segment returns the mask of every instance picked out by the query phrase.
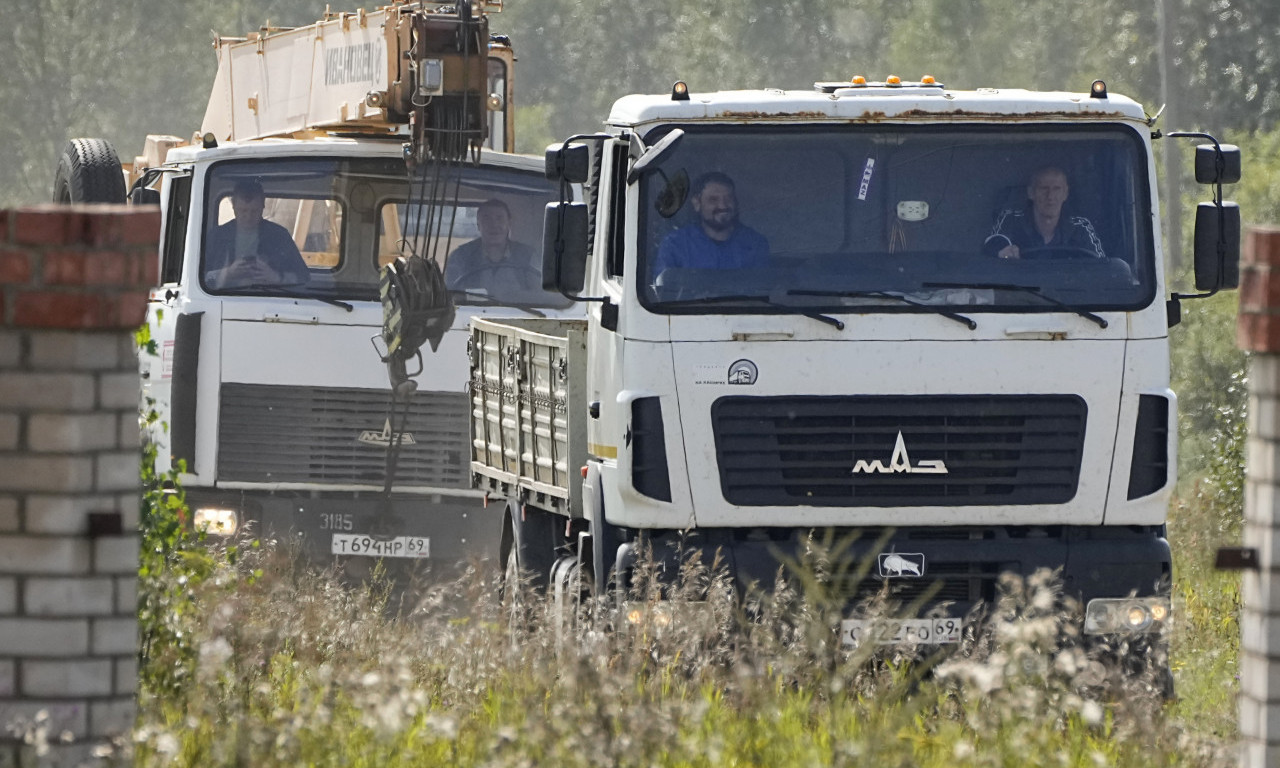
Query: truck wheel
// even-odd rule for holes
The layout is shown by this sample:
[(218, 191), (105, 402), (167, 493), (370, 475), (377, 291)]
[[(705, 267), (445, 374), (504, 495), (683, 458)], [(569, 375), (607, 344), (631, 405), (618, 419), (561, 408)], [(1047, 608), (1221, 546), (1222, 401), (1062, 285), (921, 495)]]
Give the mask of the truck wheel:
[(507, 503), (501, 547), (501, 561), (504, 567), (503, 584), (504, 602), (509, 592), (508, 587), (518, 580), (527, 585), (536, 593), (545, 593), (550, 581), (550, 573), (554, 561), (553, 516), (534, 507), (525, 507), (522, 515), (522, 506), (518, 501), (512, 500)]
[(57, 203), (126, 203), (126, 193), (122, 168), (118, 155), (111, 143), (103, 139), (82, 139), (68, 140), (59, 160), (54, 180), (53, 201)]

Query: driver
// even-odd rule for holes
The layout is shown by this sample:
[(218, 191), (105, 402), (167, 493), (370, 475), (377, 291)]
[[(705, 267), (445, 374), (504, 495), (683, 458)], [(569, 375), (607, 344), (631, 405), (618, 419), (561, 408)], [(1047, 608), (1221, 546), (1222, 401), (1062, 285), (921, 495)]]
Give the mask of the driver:
[(483, 289), (493, 296), (518, 296), (533, 290), (541, 291), (541, 277), (532, 247), (510, 238), (511, 214), (506, 203), (496, 198), (484, 201), (477, 207), (476, 216), (479, 237), (459, 246), (449, 256), (444, 274), (447, 287), (451, 290)]
[(1045, 166), (1032, 175), (1027, 187), (1028, 205), (1022, 210), (1006, 209), (998, 215), (991, 233), (984, 242), (984, 251), (1003, 259), (1020, 259), (1024, 251), (1058, 247), (1091, 253), (1099, 258), (1106, 258), (1102, 243), (1088, 218), (1081, 216), (1063, 216), (1063, 208), (1069, 194), (1069, 186), (1066, 175), (1061, 169), (1053, 166)]
[(265, 193), (261, 184), (253, 180), (240, 180), (235, 185), (230, 199), (235, 219), (218, 227), (211, 234), (206, 259), (207, 271), (206, 279), (214, 288), (247, 287), (286, 284), (302, 284), (308, 281), (308, 268), (288, 230), (284, 227), (264, 219)]
[(735, 269), (767, 266), (770, 245), (764, 236), (740, 222), (734, 182), (724, 173), (713, 171), (699, 176), (692, 186), (691, 203), (699, 220), (673, 232), (665, 238), (660, 247), (652, 274), (657, 275), (669, 268), (716, 269)]

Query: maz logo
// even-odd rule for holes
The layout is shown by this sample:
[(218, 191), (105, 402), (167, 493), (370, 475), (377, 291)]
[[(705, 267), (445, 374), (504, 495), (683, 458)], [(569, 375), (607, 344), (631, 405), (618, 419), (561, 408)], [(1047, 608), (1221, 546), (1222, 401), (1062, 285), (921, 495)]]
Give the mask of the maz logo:
[(896, 473), (935, 474), (947, 474), (948, 470), (942, 460), (922, 460), (913, 466), (910, 461), (901, 431), (897, 435), (896, 443), (890, 461), (886, 467), (879, 459), (869, 462), (862, 458), (856, 462), (852, 470), (852, 474), (867, 473), (889, 474)]

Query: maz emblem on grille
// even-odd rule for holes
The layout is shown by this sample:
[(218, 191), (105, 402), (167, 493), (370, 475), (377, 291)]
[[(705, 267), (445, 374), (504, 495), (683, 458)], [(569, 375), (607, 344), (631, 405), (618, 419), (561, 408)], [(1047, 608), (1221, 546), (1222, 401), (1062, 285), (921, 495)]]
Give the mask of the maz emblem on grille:
[[(362, 431), (357, 439), (358, 443), (383, 447), (387, 447), (391, 444), (392, 434), (389, 418), (380, 432), (372, 430), (366, 430)], [(416, 441), (411, 433), (405, 432), (400, 437), (400, 445), (414, 445)]]
[(910, 461), (901, 431), (899, 430), (890, 462), (887, 466), (878, 459), (869, 462), (864, 459), (860, 459), (855, 463), (851, 474), (870, 473), (886, 474), (899, 473), (930, 474), (947, 474), (948, 470), (942, 460), (922, 460), (913, 466)]

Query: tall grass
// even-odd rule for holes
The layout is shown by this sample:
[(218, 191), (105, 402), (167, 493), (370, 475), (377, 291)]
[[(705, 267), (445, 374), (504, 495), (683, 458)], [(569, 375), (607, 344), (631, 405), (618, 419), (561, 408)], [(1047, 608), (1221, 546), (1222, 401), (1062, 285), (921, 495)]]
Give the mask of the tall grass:
[[(388, 583), (377, 579), (355, 589), (267, 548), (242, 550), (234, 563), (220, 557), (207, 577), (189, 584), (190, 610), (176, 614), (169, 630), (188, 640), (190, 654), (164, 657), (163, 663), (184, 665), (183, 674), (147, 675), (140, 706), (136, 764), (194, 766), (453, 766), (847, 766), (967, 766), (1228, 765), (1235, 755), (1230, 734), (1200, 727), (1201, 710), (1160, 697), (1157, 657), (1128, 658), (1139, 671), (1123, 675), (1109, 655), (1080, 643), (1076, 607), (1063, 599), (1051, 574), (1004, 582), (1003, 597), (989, 612), (987, 629), (940, 656), (910, 648), (845, 649), (833, 628), (839, 617), (835, 602), (802, 579), (786, 579), (743, 602), (714, 568), (690, 561), (675, 589), (670, 621), (655, 614), (632, 626), (607, 602), (585, 606), (570, 623), (535, 594), (500, 599), (493, 568), (478, 566), (460, 578), (427, 588), (410, 612), (387, 611)], [(632, 598), (644, 606), (657, 587), (642, 578)], [(1183, 681), (1196, 678), (1195, 659), (1174, 660)], [(1179, 626), (1177, 639), (1202, 630)]]

